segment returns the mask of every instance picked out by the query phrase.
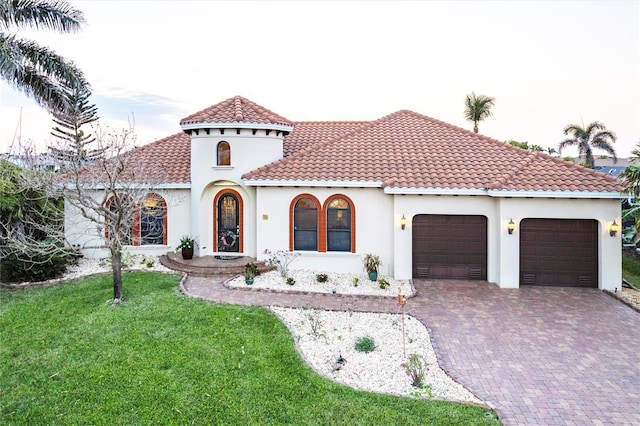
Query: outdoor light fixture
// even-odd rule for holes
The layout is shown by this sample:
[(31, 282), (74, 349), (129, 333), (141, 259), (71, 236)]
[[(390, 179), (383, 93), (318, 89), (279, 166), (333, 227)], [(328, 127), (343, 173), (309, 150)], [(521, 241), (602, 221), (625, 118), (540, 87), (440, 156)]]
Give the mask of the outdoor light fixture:
[(404, 230), (405, 230), (406, 224), (407, 224), (407, 220), (404, 214), (403, 215), (400, 220), (401, 229)]
[(508, 234), (512, 235), (515, 228), (515, 224), (511, 218), (507, 226)]
[(619, 230), (619, 226), (616, 222), (615, 219), (612, 224), (611, 224), (609, 228), (610, 234), (611, 237), (615, 237), (617, 233)]

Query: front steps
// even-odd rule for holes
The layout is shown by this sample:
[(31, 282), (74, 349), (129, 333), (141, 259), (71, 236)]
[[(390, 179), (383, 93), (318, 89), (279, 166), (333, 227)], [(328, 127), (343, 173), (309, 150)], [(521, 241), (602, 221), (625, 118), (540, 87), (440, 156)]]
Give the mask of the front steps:
[(272, 267), (266, 266), (264, 262), (257, 262), (254, 258), (247, 256), (226, 256), (227, 258), (220, 256), (209, 256), (195, 257), (189, 260), (183, 259), (181, 253), (177, 252), (168, 252), (166, 255), (160, 256), (160, 263), (170, 269), (187, 273), (190, 275), (203, 277), (214, 276), (231, 276), (240, 274), (244, 274), (247, 263), (254, 262), (260, 273), (273, 270)]

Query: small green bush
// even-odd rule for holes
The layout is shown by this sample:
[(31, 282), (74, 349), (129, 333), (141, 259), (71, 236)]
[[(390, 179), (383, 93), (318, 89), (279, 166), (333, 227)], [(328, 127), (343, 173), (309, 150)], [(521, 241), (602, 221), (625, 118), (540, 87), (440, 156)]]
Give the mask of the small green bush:
[(319, 274), (317, 274), (316, 277), (317, 282), (322, 283), (327, 282), (328, 280), (328, 275), (323, 273)]
[(372, 352), (375, 348), (375, 344), (374, 339), (368, 336), (365, 336), (360, 338), (356, 341), (355, 348), (356, 351), (366, 353)]
[(379, 288), (382, 289), (386, 289), (391, 284), (385, 278), (381, 278), (378, 280)]
[(294, 278), (290, 277), (288, 277), (286, 281), (288, 285), (293, 286), (296, 282)]
[(11, 244), (4, 248), (0, 254), (0, 280), (4, 282), (33, 282), (44, 281), (61, 277), (67, 269), (67, 266), (75, 262), (76, 258), (72, 250), (67, 250), (63, 249), (61, 244), (49, 240), (39, 243), (38, 247), (30, 248), (22, 250)]
[(254, 262), (248, 262), (245, 266), (245, 278), (252, 278), (256, 277), (259, 273), (257, 266)]

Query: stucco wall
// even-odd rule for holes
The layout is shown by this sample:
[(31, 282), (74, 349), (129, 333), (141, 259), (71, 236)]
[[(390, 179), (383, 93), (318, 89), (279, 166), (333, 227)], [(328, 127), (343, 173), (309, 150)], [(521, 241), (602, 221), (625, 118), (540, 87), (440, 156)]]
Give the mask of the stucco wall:
[[(400, 279), (409, 279), (412, 274), (412, 246), (411, 229), (413, 216), (420, 214), (441, 214), (482, 215), (487, 217), (487, 238), (488, 252), (487, 279), (503, 288), (519, 288), (520, 249), (519, 242), (519, 224), (522, 219), (529, 218), (592, 219), (599, 221), (599, 255), (598, 264), (600, 288), (611, 290), (620, 286), (621, 268), (620, 232), (616, 237), (610, 237), (608, 229), (613, 219), (620, 223), (620, 201), (615, 199), (585, 199), (497, 198), (474, 196), (442, 196), (394, 195), (394, 243), (396, 255), (394, 276)], [(408, 220), (407, 228), (403, 232), (398, 224), (403, 213)], [(507, 224), (512, 218), (515, 223), (515, 231), (510, 235), (507, 231)]]
[(204, 188), (200, 194), (193, 194), (193, 199), (197, 206), (194, 213), (196, 224), (192, 234), (198, 242), (198, 247), (196, 252), (198, 256), (215, 255), (214, 246), (214, 202), (216, 195), (225, 190), (233, 190), (241, 196), (239, 202), (242, 203), (242, 217), (240, 221), (242, 224), (242, 229), (240, 237), (242, 240), (242, 251), (236, 254), (255, 257), (255, 188), (242, 186), (238, 183), (226, 181), (220, 181), (212, 182)]
[(323, 205), (330, 196), (340, 194), (347, 196), (354, 203), (355, 217), (355, 253), (331, 252), (303, 252), (291, 265), (291, 269), (309, 269), (321, 271), (364, 273), (362, 259), (364, 254), (371, 253), (379, 255), (382, 261), (382, 265), (379, 271), (381, 275), (392, 275), (394, 266), (393, 249), (393, 230), (392, 226), (393, 216), (393, 198), (384, 194), (380, 189), (366, 188), (322, 188), (258, 187), (256, 193), (256, 227), (257, 233), (256, 248), (258, 259), (266, 259), (265, 250), (273, 252), (280, 250), (289, 250), (289, 213), (292, 200), (300, 194), (312, 194)]
[[(198, 242), (195, 255), (201, 256), (214, 254), (213, 219), (213, 202), (217, 193), (225, 188), (230, 188), (241, 194), (243, 206), (243, 250), (240, 254), (255, 257), (255, 219), (254, 188), (244, 186), (240, 177), (247, 172), (282, 158), (283, 148), (283, 134), (272, 130), (268, 136), (265, 130), (257, 130), (255, 136), (251, 129), (240, 129), (238, 135), (236, 129), (225, 129), (223, 136), (218, 129), (211, 129), (209, 136), (201, 129), (198, 135), (191, 134), (191, 214), (190, 218), (191, 228), (190, 233)], [(229, 166), (217, 166), (217, 144), (222, 141), (229, 142), (231, 161)]]
[[(173, 249), (179, 242), (181, 236), (191, 233), (189, 221), (184, 218), (190, 218), (189, 189), (166, 189), (150, 191), (161, 195), (167, 203), (167, 245), (127, 246), (126, 248), (131, 254), (160, 255)], [(70, 244), (79, 246), (86, 257), (91, 258), (101, 258), (109, 256), (108, 250), (105, 246), (104, 233), (104, 228), (83, 217), (78, 210), (68, 202), (65, 202), (65, 233)], [(102, 198), (101, 192), (94, 192), (94, 199)]]
[[(502, 287), (518, 287), (519, 271), (519, 225), (522, 220), (528, 218), (585, 219), (593, 219), (599, 222), (598, 240), (598, 253), (599, 288), (610, 290), (620, 288), (621, 278), (621, 239), (619, 231), (615, 237), (609, 236), (609, 226), (614, 220), (621, 224), (621, 204), (619, 199), (540, 199), (508, 198), (500, 200), (501, 225), (504, 231), (500, 233), (502, 260), (498, 274), (498, 279)], [(516, 225), (513, 235), (507, 235), (506, 226), (511, 217)]]

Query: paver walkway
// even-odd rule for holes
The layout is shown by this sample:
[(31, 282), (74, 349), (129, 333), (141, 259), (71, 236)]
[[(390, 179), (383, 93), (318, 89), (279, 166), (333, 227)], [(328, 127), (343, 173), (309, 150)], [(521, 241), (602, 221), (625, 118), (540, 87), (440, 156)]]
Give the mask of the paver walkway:
[[(582, 425), (597, 424), (640, 425), (640, 314), (599, 290), (571, 288), (525, 287), (518, 289), (501, 289), (490, 283), (474, 281), (438, 281), (414, 280), (418, 295), (408, 301), (407, 309), (432, 331), (433, 343), (442, 368), (481, 399), (496, 409), (505, 425)], [(247, 290), (233, 290), (222, 287), (220, 279), (189, 277), (182, 286), (187, 294), (215, 302), (248, 305), (269, 305), (377, 312), (396, 312), (395, 301), (384, 298), (327, 294), (292, 294)]]

